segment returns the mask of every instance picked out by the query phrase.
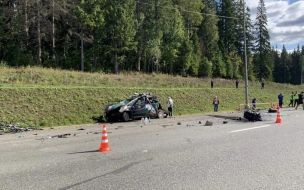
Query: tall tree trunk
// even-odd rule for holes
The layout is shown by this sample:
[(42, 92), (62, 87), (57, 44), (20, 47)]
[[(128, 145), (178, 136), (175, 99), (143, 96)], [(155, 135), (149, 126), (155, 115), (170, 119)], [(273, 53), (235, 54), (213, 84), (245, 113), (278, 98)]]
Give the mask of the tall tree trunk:
[(117, 43), (118, 42), (114, 41), (114, 64), (113, 62), (114, 66), (113, 64), (114, 68), (114, 74), (118, 74), (118, 69), (117, 54)]
[(138, 53), (137, 63), (136, 67), (137, 71), (140, 71), (141, 67), (140, 68), (141, 56), (139, 52)]
[(81, 70), (83, 73), (84, 69), (84, 43), (83, 40), (84, 42), (83, 35), (83, 26), (81, 26)]
[(38, 50), (38, 54), (37, 59), (39, 65), (41, 65), (41, 38), (40, 34), (41, 36), (40, 31), (40, 10), (39, 12), (40, 8), (40, 0), (35, 1), (37, 2), (37, 41), (38, 45), (37, 43), (38, 47), (37, 46)]
[(157, 75), (158, 73), (158, 67), (159, 63), (159, 59), (156, 55), (155, 67), (155, 71)]
[(26, 50), (28, 50), (28, 45), (29, 33), (29, 29), (28, 22), (29, 24), (28, 17), (28, 8), (27, 10), (28, 6), (28, 1), (26, 0), (24, 0), (24, 9), (25, 23), (25, 27), (24, 27), (26, 35)]
[(54, 62), (55, 60), (55, 28), (54, 19), (55, 21), (54, 16), (55, 16), (54, 13), (55, 3), (54, 5), (54, 0), (52, 0), (52, 55), (53, 53), (52, 58)]
[(96, 53), (93, 53), (93, 63), (95, 71), (97, 70), (97, 57)]

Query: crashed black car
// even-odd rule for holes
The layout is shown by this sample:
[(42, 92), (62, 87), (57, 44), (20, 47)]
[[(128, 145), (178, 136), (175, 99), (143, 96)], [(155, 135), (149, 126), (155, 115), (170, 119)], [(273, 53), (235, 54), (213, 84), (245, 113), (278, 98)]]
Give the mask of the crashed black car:
[(105, 107), (103, 118), (107, 121), (128, 121), (132, 119), (142, 118), (146, 117), (153, 118), (163, 118), (168, 116), (168, 111), (163, 110), (162, 106), (161, 105), (156, 96), (151, 95), (150, 93), (142, 94), (135, 93), (132, 97), (122, 101), (116, 104), (110, 104)]

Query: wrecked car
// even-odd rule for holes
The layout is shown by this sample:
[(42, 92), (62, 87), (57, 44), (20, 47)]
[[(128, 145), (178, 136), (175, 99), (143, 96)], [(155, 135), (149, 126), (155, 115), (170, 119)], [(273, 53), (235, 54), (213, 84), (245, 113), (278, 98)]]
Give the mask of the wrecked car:
[(163, 118), (168, 116), (168, 111), (163, 110), (163, 109), (160, 103), (157, 98), (157, 96), (152, 95), (149, 93), (145, 94), (141, 94), (135, 93), (132, 97), (122, 101), (116, 104), (110, 104), (105, 107), (104, 113), (103, 117), (105, 121), (127, 121), (139, 118), (145, 118), (143, 117), (154, 118)]

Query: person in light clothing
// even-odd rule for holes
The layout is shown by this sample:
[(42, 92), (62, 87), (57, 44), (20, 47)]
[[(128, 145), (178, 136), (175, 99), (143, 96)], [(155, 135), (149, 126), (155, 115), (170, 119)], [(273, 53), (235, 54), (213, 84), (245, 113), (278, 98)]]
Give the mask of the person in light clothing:
[(173, 101), (171, 97), (168, 97), (167, 106), (169, 112), (169, 116), (171, 116), (172, 118), (173, 114)]

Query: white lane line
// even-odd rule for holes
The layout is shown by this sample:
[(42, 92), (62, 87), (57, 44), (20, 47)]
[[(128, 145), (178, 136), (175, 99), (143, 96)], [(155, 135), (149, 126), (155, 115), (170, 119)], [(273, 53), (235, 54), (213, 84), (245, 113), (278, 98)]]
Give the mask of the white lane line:
[(261, 128), (269, 127), (271, 125), (264, 125), (262, 126), (261, 126), (249, 128), (239, 130), (229, 131), (233, 133), (236, 132), (240, 132), (250, 130)]

